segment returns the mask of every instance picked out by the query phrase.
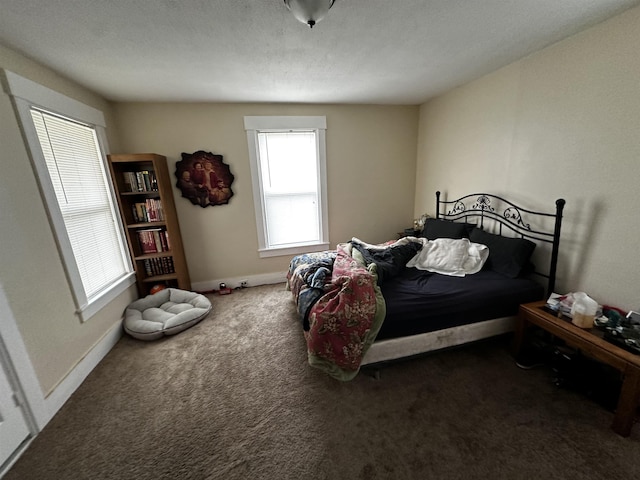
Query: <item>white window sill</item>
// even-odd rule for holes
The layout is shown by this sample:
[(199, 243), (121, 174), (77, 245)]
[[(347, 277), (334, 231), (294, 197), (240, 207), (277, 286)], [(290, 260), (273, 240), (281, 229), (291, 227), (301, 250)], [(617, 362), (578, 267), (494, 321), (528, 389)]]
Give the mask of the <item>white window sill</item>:
[(134, 273), (130, 273), (124, 277), (110, 288), (94, 298), (87, 304), (78, 309), (76, 312), (82, 322), (85, 322), (96, 314), (108, 304), (128, 289), (136, 281)]
[(289, 256), (307, 253), (324, 251), (329, 249), (329, 242), (324, 242), (291, 247), (274, 248), (266, 249), (262, 249), (258, 250), (260, 258), (283, 256)]

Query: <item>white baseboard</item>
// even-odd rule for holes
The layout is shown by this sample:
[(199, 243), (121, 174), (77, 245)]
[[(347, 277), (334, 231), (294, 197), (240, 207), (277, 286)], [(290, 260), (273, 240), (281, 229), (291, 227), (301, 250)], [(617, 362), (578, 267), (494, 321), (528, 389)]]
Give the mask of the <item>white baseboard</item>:
[(232, 288), (240, 287), (241, 281), (247, 281), (247, 286), (251, 287), (255, 286), (271, 284), (282, 283), (286, 282), (286, 272), (273, 272), (273, 273), (242, 276), (215, 279), (201, 282), (196, 282), (192, 283), (192, 288), (194, 291), (204, 293), (219, 289), (220, 283), (225, 283), (227, 287)]
[(122, 336), (122, 322), (117, 322), (102, 338), (78, 363), (67, 375), (61, 382), (57, 384), (44, 400), (44, 404), (46, 411), (42, 413), (41, 418), (44, 417), (45, 423), (48, 423), (92, 371), (115, 345)]

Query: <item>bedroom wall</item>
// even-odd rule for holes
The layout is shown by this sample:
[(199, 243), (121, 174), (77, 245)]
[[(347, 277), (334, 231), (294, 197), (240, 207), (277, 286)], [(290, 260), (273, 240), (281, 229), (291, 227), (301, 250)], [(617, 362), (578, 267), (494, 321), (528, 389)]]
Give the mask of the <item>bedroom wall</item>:
[[(133, 297), (134, 287), (83, 324), (74, 313), (75, 307), (52, 232), (15, 114), (9, 96), (0, 89), (0, 163), (2, 167), (0, 178), (0, 279), (27, 349), (44, 395), (48, 395), (107, 332), (121, 319), (123, 310)], [(107, 121), (109, 141), (113, 145), (117, 145), (110, 105), (98, 96), (10, 49), (0, 46), (0, 66), (103, 111)]]
[(415, 214), (434, 211), (433, 191), (442, 190), (451, 198), (476, 191), (485, 191), (517, 199), (524, 206), (553, 211), (555, 198), (564, 197), (567, 202), (563, 227), (557, 292), (585, 291), (600, 302), (626, 309), (640, 308), (640, 275), (637, 246), (640, 235), (638, 181), (640, 174), (640, 6), (475, 81), (436, 98), (421, 106), (417, 165)]
[(244, 278), (283, 278), (291, 256), (259, 259), (248, 149), (243, 120), (244, 115), (327, 115), (327, 141), (328, 198), (330, 242), (332, 247), (355, 236), (369, 242), (382, 242), (395, 237), (396, 233), (412, 225), (418, 117), (418, 106), (283, 105), (277, 104), (152, 104), (124, 103), (116, 105), (115, 113), (124, 152), (154, 152), (167, 156), (170, 170), (173, 174), (182, 152), (191, 153), (201, 149), (223, 155), (235, 177), (232, 187), (234, 194), (228, 205), (203, 208), (193, 205), (174, 188), (179, 219), (185, 245), (187, 260), (194, 289), (217, 288), (218, 282)]

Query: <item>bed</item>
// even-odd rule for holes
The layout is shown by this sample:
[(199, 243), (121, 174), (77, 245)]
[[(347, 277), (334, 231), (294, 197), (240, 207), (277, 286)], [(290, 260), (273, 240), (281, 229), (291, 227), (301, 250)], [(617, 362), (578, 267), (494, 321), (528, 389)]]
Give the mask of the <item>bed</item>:
[(519, 304), (544, 299), (555, 287), (564, 199), (557, 199), (554, 212), (528, 210), (500, 196), (484, 193), (475, 193), (451, 200), (444, 199), (437, 191), (435, 217), (426, 219), (422, 232), (375, 246), (357, 238), (337, 245), (335, 250), (298, 255), (291, 260), (286, 284), (292, 292), (307, 345), (309, 364), (340, 380), (351, 380), (363, 365), (375, 365), (487, 338), (513, 331)]

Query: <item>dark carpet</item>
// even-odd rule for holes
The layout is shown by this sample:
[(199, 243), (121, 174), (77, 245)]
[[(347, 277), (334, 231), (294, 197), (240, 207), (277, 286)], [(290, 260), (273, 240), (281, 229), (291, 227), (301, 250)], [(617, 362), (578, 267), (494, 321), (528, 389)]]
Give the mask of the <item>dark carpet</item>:
[(636, 424), (630, 438), (621, 438), (610, 429), (613, 413), (581, 394), (555, 386), (549, 369), (520, 370), (509, 355), (507, 337), (469, 345), (386, 366), (378, 379), (365, 370), (349, 383), (339, 383), (307, 365), (304, 340), (289, 292), (280, 284), (238, 290), (227, 296), (210, 295), (214, 307), (211, 315), (194, 327), (175, 336), (147, 343), (124, 336), (34, 441), (4, 478), (8, 479), (487, 479), (628, 479), (640, 477), (640, 428)]

